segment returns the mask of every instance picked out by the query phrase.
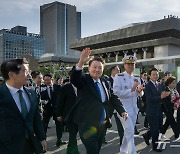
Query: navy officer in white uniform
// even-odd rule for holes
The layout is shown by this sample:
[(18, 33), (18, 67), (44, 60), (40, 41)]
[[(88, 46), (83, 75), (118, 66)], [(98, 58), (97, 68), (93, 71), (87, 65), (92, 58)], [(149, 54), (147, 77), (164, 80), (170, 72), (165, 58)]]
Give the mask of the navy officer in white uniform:
[(134, 129), (138, 112), (137, 101), (137, 99), (138, 95), (142, 96), (143, 94), (143, 85), (140, 84), (140, 79), (139, 75), (134, 75), (133, 72), (135, 68), (135, 64), (137, 60), (138, 59), (134, 56), (130, 55), (127, 56), (125, 56), (122, 60), (124, 65), (125, 71), (125, 72), (118, 74), (115, 76), (113, 86), (113, 90), (114, 94), (118, 96), (124, 107), (129, 117), (126, 121), (124, 120), (119, 116), (122, 124), (124, 128), (124, 135), (121, 147), (120, 148), (120, 154), (137, 154), (134, 142)]

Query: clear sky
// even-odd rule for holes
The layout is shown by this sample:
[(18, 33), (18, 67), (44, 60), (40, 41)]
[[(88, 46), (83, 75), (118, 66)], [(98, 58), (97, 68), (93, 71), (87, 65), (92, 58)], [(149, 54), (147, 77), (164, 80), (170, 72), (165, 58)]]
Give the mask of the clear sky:
[[(180, 17), (180, 0), (58, 0), (61, 2), (70, 4), (75, 5), (78, 11), (82, 12), (81, 26), (82, 24), (82, 37), (90, 36), (93, 35), (118, 29), (122, 27), (132, 23), (152, 21), (155, 20), (162, 19), (166, 16), (171, 14)], [(0, 0), (0, 29), (5, 28), (9, 29), (15, 26), (20, 25), (28, 27), (28, 32), (35, 33), (40, 33), (40, 6), (47, 3), (54, 2), (54, 0)]]

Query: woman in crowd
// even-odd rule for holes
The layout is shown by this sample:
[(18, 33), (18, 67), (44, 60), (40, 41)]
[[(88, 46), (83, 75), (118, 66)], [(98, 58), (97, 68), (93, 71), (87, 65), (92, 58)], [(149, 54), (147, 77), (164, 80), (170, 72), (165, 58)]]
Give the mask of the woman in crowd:
[(162, 103), (162, 107), (163, 111), (164, 112), (166, 116), (166, 120), (161, 130), (162, 135), (161, 138), (162, 140), (166, 140), (167, 139), (165, 135), (166, 132), (169, 126), (170, 125), (174, 133), (175, 138), (178, 138), (179, 136), (179, 130), (178, 130), (176, 121), (173, 115), (174, 115), (174, 109), (175, 105), (173, 101), (172, 103), (172, 98), (175, 94), (176, 96), (177, 90), (175, 90), (176, 82), (176, 78), (172, 76), (168, 78), (165, 82), (165, 91), (170, 94), (169, 95), (163, 99)]

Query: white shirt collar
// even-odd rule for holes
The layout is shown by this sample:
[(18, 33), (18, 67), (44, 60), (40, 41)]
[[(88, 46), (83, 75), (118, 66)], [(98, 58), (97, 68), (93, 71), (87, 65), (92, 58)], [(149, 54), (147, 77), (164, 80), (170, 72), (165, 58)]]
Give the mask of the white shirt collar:
[(15, 95), (13, 94), (17, 93), (18, 90), (20, 90), (24, 91), (23, 86), (19, 89), (11, 86), (6, 83), (6, 87), (7, 86), (11, 93), (11, 94)]
[(113, 77), (112, 75), (111, 78), (114, 79), (115, 77), (116, 76)]
[(97, 82), (101, 83), (100, 79), (97, 80), (93, 79), (94, 83)]
[(158, 83), (157, 81), (155, 82), (151, 80), (150, 81), (155, 85), (159, 84)]
[(125, 70), (124, 74), (127, 74), (129, 76), (133, 76), (133, 73), (130, 74), (132, 75), (128, 74)]

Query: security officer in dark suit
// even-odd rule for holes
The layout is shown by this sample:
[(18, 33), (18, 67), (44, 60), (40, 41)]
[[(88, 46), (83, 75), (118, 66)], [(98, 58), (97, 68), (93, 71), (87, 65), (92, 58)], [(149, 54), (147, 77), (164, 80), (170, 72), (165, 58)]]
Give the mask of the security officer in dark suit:
[(39, 103), (39, 108), (41, 112), (41, 116), (43, 112), (43, 104), (41, 100), (41, 92), (44, 90), (46, 90), (46, 86), (42, 84), (43, 78), (42, 74), (38, 71), (33, 71), (31, 74), (31, 76), (33, 80), (33, 89), (35, 90)]
[(43, 121), (45, 132), (46, 134), (47, 132), (47, 130), (50, 119), (52, 116), (56, 126), (56, 131), (57, 139), (56, 146), (59, 146), (63, 144), (66, 144), (66, 142), (61, 141), (63, 129), (62, 122), (58, 121), (56, 117), (56, 113), (57, 103), (58, 94), (60, 93), (61, 86), (59, 85), (53, 84), (53, 78), (51, 74), (45, 74), (43, 78), (44, 79), (44, 83), (46, 86), (46, 90), (42, 91), (41, 94), (41, 100), (44, 100), (43, 111)]
[(143, 134), (144, 139), (146, 144), (149, 145), (149, 140), (151, 136), (152, 138), (152, 146), (154, 151), (158, 152), (162, 152), (162, 150), (157, 148), (158, 142), (159, 131), (161, 130), (163, 121), (162, 111), (161, 107), (162, 101), (163, 98), (167, 97), (169, 93), (162, 91), (160, 84), (157, 81), (159, 77), (158, 69), (154, 68), (149, 71), (150, 81), (146, 84), (145, 88), (146, 100), (146, 112), (148, 121), (150, 128), (150, 129), (147, 133)]
[[(58, 97), (57, 108), (57, 119), (62, 122), (66, 118), (68, 114), (71, 110), (73, 106), (74, 106), (76, 102), (77, 88), (71, 83), (66, 83), (61, 89), (61, 90)], [(66, 154), (79, 154), (77, 143), (77, 139), (76, 137), (78, 132), (78, 128), (77, 124), (76, 124), (69, 120), (66, 124), (68, 129), (69, 135), (69, 139), (68, 143), (67, 150)]]
[[(73, 85), (77, 88), (77, 102), (71, 111), (67, 119), (73, 118), (73, 120), (78, 126), (78, 130), (82, 141), (86, 148), (87, 154), (99, 154), (102, 143), (103, 138), (107, 127), (111, 127), (109, 120), (108, 107), (109, 103), (111, 102), (120, 115), (125, 119), (127, 118), (127, 114), (118, 98), (110, 92), (109, 86), (106, 80), (101, 79), (104, 67), (104, 61), (100, 58), (95, 58), (90, 60), (91, 49), (87, 48), (82, 51), (79, 62), (73, 70), (71, 77), (71, 81)], [(88, 69), (90, 74), (82, 74), (82, 66), (89, 60), (89, 65)]]
[[(112, 105), (110, 103), (109, 107), (110, 105), (110, 111), (109, 115), (110, 113), (110, 117), (111, 119), (112, 115), (114, 115), (117, 127), (118, 132), (120, 139), (120, 144), (121, 146), (124, 132), (124, 130), (120, 120), (117, 115), (117, 113), (114, 109)], [(110, 68), (111, 76), (106, 80), (110, 82), (110, 86), (113, 93), (113, 83), (115, 75), (120, 72), (120, 70), (118, 66), (116, 65)]]

